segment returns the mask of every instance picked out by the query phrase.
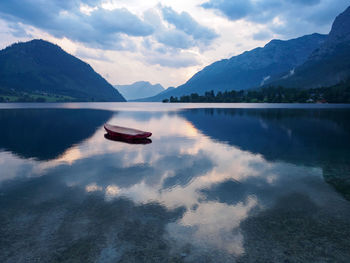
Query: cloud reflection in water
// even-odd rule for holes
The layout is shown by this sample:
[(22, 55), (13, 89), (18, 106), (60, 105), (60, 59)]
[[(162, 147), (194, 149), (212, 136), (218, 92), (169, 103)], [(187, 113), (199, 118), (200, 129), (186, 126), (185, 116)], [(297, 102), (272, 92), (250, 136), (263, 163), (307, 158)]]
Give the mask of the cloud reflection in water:
[[(186, 243), (190, 248), (186, 256), (188, 260), (198, 261), (211, 254), (222, 257), (222, 261), (230, 261), (245, 253), (245, 245), (241, 225), (246, 219), (274, 206), (276, 202), (283, 197), (297, 192), (307, 196), (319, 206), (328, 206), (340, 197), (323, 181), (322, 170), (318, 167), (304, 166), (281, 161), (267, 161), (261, 154), (244, 151), (233, 145), (219, 141), (207, 136), (181, 115), (172, 113), (149, 113), (149, 118), (138, 118), (138, 112), (121, 112), (111, 117), (108, 122), (153, 131), (152, 144), (144, 145), (132, 145), (105, 140), (103, 127), (99, 128), (93, 136), (68, 149), (60, 156), (52, 160), (41, 161), (33, 159), (22, 159), (8, 152), (1, 152), (2, 160), (10, 160), (0, 162), (1, 168), (17, 167), (14, 173), (6, 172), (6, 176), (1, 176), (0, 180), (5, 181), (11, 178), (14, 182), (18, 176), (55, 178), (71, 189), (83, 189), (87, 196), (94, 194), (103, 194), (106, 203), (125, 198), (132, 201), (136, 206), (146, 206), (152, 204), (159, 204), (169, 210), (184, 208), (182, 215), (178, 220), (168, 222), (163, 237), (172, 244), (172, 253), (176, 254), (185, 251)], [(263, 130), (270, 126), (267, 122), (263, 122)], [(320, 199), (320, 195), (328, 197)], [(221, 130), (226, 127), (216, 127)]]

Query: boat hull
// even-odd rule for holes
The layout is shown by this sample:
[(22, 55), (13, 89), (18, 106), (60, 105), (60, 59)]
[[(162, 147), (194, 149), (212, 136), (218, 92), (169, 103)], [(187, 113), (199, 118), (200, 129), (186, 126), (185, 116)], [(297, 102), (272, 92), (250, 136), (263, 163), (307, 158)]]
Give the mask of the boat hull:
[(134, 129), (118, 126), (107, 124), (105, 124), (104, 127), (110, 137), (122, 139), (126, 140), (141, 139), (147, 138), (151, 136), (153, 134), (152, 133)]

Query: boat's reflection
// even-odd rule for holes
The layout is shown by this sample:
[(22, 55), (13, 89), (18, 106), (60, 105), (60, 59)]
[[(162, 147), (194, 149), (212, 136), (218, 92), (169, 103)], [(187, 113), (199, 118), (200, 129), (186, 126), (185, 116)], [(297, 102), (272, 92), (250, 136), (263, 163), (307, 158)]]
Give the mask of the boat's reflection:
[(107, 133), (103, 136), (108, 140), (118, 142), (126, 143), (131, 144), (151, 144), (152, 142), (152, 140), (147, 138), (133, 139), (127, 139), (119, 137), (115, 137), (110, 135)]

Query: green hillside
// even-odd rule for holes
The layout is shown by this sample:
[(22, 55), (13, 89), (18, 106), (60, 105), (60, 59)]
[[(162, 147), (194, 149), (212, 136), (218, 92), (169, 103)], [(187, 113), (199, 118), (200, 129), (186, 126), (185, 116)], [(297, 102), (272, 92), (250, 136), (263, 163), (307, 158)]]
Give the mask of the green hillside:
[(101, 76), (93, 70), (91, 66), (75, 57), (67, 53), (58, 46), (43, 40), (34, 40), (27, 42), (14, 44), (0, 51), (0, 96), (0, 100), (13, 101), (114, 101), (125, 101), (121, 94)]

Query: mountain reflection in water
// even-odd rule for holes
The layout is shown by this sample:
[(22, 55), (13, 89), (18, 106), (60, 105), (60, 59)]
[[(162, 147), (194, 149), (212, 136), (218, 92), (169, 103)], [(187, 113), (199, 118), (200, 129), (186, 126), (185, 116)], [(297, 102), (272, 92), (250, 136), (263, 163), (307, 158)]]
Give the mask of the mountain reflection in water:
[[(42, 154), (30, 145), (46, 134), (53, 119), (57, 123), (70, 123), (69, 118), (78, 119), (75, 115), (79, 110), (56, 109), (53, 116), (42, 110), (33, 111), (31, 117), (13, 110), (0, 110), (1, 119), (9, 120), (16, 116), (16, 123), (24, 123), (26, 134), (17, 144), (7, 142), (11, 133), (10, 125), (2, 126), (0, 145), (0, 180), (0, 245), (0, 262), (22, 262), (37, 260), (44, 262), (251, 262), (259, 260), (273, 262), (306, 262), (331, 261), (346, 262), (350, 255), (350, 222), (349, 181), (350, 131), (348, 122), (350, 111), (343, 109), (302, 110), (262, 109), (211, 109), (186, 110), (174, 112), (138, 112), (85, 110), (81, 122), (74, 124), (92, 128), (78, 138), (68, 132), (58, 140), (50, 141), (49, 148), (54, 152)], [(153, 132), (152, 143), (145, 145), (112, 142), (104, 138), (103, 123), (106, 121)], [(30, 132), (40, 121), (47, 123), (34, 133)], [(65, 124), (66, 128), (76, 127)]]
[(16, 110), (0, 110), (0, 121), (1, 125), (0, 134), (0, 149), (8, 150), (16, 154), (25, 158), (36, 158), (40, 160), (47, 160), (56, 158), (73, 145), (79, 143), (93, 135), (97, 128), (104, 124), (112, 115), (110, 111), (78, 109), (74, 110), (56, 109), (20, 109)]

